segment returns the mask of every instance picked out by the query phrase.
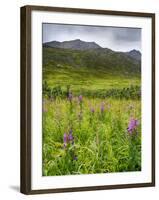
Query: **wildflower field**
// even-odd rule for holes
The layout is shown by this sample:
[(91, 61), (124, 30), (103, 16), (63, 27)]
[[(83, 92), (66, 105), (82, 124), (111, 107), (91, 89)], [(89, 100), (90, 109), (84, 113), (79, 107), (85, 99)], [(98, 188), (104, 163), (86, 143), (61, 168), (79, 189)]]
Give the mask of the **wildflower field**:
[(136, 124), (135, 119), (140, 119), (140, 101), (124, 100), (116, 100), (108, 99), (104, 100), (98, 99), (90, 99), (83, 97), (81, 101), (76, 97), (70, 100), (58, 98), (55, 101), (45, 100), (44, 107), (45, 111), (43, 115), (43, 175), (48, 176), (55, 175), (78, 174), (83, 174), (100, 173), (113, 172), (136, 171), (141, 170), (141, 136), (140, 125)]
[[(79, 51), (65, 50), (44, 48), (43, 56), (44, 60), (43, 73), (43, 156), (43, 176), (66, 175), (122, 172), (135, 171), (141, 171), (141, 101), (140, 72), (133, 68), (131, 69), (123, 68), (123, 72), (121, 67), (116, 70), (99, 66), (97, 61), (94, 67), (86, 66), (79, 66), (79, 59), (81, 55)], [(75, 54), (74, 61), (70, 61), (64, 57), (68, 51), (71, 56)], [(62, 55), (57, 61), (55, 55), (59, 56), (59, 50)], [(76, 52), (79, 54), (76, 59)], [(54, 56), (52, 61), (51, 55)]]

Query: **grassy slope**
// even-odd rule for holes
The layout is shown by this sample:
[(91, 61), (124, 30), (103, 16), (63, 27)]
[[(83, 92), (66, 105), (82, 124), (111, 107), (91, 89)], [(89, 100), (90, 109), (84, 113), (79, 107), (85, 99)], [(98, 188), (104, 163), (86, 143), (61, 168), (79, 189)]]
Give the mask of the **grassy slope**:
[[(61, 85), (62, 86), (71, 85), (73, 90), (85, 89), (94, 90), (102, 89), (119, 88), (127, 87), (131, 85), (140, 85), (140, 68), (137, 63), (133, 63), (131, 59), (123, 60), (124, 56), (113, 54), (115, 53), (104, 51), (106, 52), (86, 51), (75, 51), (59, 49), (49, 48), (44, 48), (43, 54), (44, 58), (43, 78), (48, 81), (49, 86)], [(117, 59), (117, 61), (114, 60)]]

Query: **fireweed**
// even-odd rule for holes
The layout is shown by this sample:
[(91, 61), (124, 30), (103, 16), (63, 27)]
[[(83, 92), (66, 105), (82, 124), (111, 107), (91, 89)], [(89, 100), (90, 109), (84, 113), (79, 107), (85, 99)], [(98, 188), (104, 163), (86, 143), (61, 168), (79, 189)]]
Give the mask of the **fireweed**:
[(90, 111), (93, 115), (95, 111), (95, 110), (92, 106), (90, 109)]
[(129, 134), (129, 136), (132, 136), (129, 139), (129, 154), (128, 169), (132, 171), (132, 170), (137, 167), (136, 166), (140, 165), (138, 164), (138, 160), (136, 158), (137, 153), (138, 155), (138, 151), (136, 147), (137, 145), (138, 138), (140, 137), (137, 131), (137, 128), (139, 124), (139, 121), (137, 119), (131, 118), (129, 122), (127, 130)]
[(73, 98), (72, 92), (69, 92), (68, 97), (68, 99), (71, 103)]
[(100, 111), (101, 109), (101, 113), (103, 113), (105, 110), (105, 106), (103, 101), (101, 104)]
[(105, 116), (105, 105), (103, 101), (100, 106), (101, 120), (104, 120)]
[[(69, 132), (70, 133), (64, 133), (63, 138), (63, 144), (64, 148), (68, 154), (72, 157), (73, 160), (77, 160), (77, 157), (75, 153), (74, 140), (73, 132), (71, 128)], [(74, 147), (70, 149), (69, 147)]]
[(79, 102), (82, 103), (83, 99), (82, 95), (81, 94), (78, 98)]
[(74, 145), (72, 144), (74, 144), (74, 139), (72, 129), (68, 132), (70, 133), (64, 133), (63, 137), (64, 147), (65, 147), (70, 144)]
[(139, 125), (139, 121), (137, 119), (131, 118), (129, 122), (127, 130), (130, 135), (134, 134), (132, 133), (137, 133), (137, 126)]
[(90, 123), (92, 124), (93, 119), (95, 112), (95, 111), (94, 107), (91, 107), (90, 110)]

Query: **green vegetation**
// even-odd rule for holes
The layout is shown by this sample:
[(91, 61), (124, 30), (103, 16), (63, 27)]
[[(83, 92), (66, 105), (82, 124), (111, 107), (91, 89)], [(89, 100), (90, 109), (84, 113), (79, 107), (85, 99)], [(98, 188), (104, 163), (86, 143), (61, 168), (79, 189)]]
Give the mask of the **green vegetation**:
[(100, 49), (83, 51), (71, 50), (67, 49), (49, 48), (44, 47), (43, 50), (43, 175), (46, 176), (76, 174), (107, 173), (112, 172), (141, 171), (141, 117), (140, 86), (141, 82), (140, 77), (140, 62), (136, 61), (122, 53), (117, 53), (107, 49)]
[(71, 85), (73, 90), (90, 89), (88, 90), (102, 89), (119, 88), (128, 87), (131, 85), (140, 85), (140, 63), (131, 59), (127, 57), (121, 53), (114, 53), (109, 50), (105, 50), (102, 53), (101, 50), (80, 51), (76, 51), (65, 49), (44, 48), (43, 53), (43, 64), (44, 62), (43, 72), (44, 80), (46, 80), (50, 86), (60, 85), (61, 86)]

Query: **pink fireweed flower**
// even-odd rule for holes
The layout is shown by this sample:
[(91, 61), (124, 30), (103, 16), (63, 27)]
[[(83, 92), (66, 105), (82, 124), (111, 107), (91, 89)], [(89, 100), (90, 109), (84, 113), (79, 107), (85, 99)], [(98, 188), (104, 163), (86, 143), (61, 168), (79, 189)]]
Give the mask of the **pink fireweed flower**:
[(73, 160), (77, 161), (78, 159), (79, 158), (75, 155), (73, 158)]
[(90, 108), (90, 112), (93, 113), (95, 112), (95, 110), (92, 106), (92, 108)]
[(64, 133), (63, 137), (64, 147), (65, 148), (66, 148), (68, 140), (68, 136), (67, 133)]
[(74, 139), (72, 129), (69, 131), (68, 137), (68, 141), (71, 142), (72, 142), (72, 145), (74, 143)]
[(73, 141), (74, 138), (72, 134), (70, 133), (68, 136), (68, 141)]
[(72, 129), (71, 131), (70, 129), (69, 134), (65, 133), (64, 134), (63, 136), (64, 148), (66, 147), (68, 143), (70, 143), (74, 144), (74, 138), (72, 133)]
[(81, 103), (83, 99), (83, 96), (81, 94), (78, 98), (79, 102)]
[(139, 125), (139, 121), (137, 119), (131, 118), (129, 122), (128, 128), (127, 129), (130, 134), (132, 134), (135, 129), (136, 131), (137, 126)]
[(103, 111), (104, 113), (105, 107), (103, 101), (101, 104), (101, 109), (100, 107), (102, 113)]
[(68, 100), (71, 101), (72, 101), (73, 97), (72, 93), (70, 91), (68, 95)]

